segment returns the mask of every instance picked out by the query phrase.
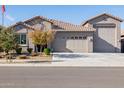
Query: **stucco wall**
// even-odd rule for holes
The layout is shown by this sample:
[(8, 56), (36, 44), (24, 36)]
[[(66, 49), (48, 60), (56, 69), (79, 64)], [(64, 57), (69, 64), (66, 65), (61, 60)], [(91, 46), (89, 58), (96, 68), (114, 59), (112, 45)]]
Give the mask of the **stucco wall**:
[[(103, 16), (99, 17), (88, 22), (93, 25), (94, 28), (96, 28), (96, 32), (94, 32), (94, 42), (93, 46), (94, 48), (94, 52), (121, 52), (121, 48), (120, 44), (121, 46), (120, 39), (120, 32), (121, 34), (120, 29), (120, 21), (119, 21), (107, 16)], [(101, 27), (99, 26), (95, 26), (100, 24), (103, 25), (101, 24), (105, 25)], [(112, 26), (114, 23), (115, 27)], [(101, 48), (99, 47), (103, 47), (103, 49)], [(116, 49), (113, 49), (114, 48)]]

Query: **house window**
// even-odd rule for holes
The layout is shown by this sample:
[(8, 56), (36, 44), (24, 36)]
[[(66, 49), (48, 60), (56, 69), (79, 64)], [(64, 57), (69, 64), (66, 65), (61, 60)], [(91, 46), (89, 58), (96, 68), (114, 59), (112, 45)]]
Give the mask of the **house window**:
[(82, 38), (85, 40), (88, 38), (85, 36)]
[(26, 44), (26, 34), (18, 34), (17, 36), (17, 40), (18, 44)]
[(71, 37), (71, 39), (74, 39), (74, 37)]
[(20, 44), (20, 35), (18, 35), (16, 36), (17, 40), (17, 43)]
[(77, 35), (75, 38), (76, 39), (78, 39)]
[(82, 39), (82, 37), (79, 37), (79, 39)]

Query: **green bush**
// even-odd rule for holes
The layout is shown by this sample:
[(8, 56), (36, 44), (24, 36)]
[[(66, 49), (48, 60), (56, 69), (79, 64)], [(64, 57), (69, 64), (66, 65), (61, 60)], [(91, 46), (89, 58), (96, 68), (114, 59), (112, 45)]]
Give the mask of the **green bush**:
[(51, 50), (49, 48), (45, 48), (44, 51), (44, 52), (46, 55), (50, 55)]
[(22, 48), (16, 48), (16, 52), (17, 54), (21, 54), (22, 50)]
[(27, 48), (28, 53), (31, 54), (33, 49), (31, 48)]

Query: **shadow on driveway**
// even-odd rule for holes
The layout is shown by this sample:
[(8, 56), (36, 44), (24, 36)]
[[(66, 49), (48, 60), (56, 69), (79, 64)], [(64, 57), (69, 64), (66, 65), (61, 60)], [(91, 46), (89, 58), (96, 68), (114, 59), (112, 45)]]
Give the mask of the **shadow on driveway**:
[(77, 54), (54, 54), (55, 57), (64, 58), (80, 58), (84, 57), (84, 58), (89, 56), (85, 55)]

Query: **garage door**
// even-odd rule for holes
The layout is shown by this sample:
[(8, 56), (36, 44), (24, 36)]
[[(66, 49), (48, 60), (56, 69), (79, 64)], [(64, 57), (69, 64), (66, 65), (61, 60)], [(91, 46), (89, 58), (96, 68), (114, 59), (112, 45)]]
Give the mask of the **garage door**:
[(62, 35), (62, 32), (60, 37), (60, 35), (57, 35), (55, 39), (53, 44), (53, 48), (54, 52), (87, 52), (88, 50), (88, 41), (86, 36), (76, 35), (76, 34), (72, 36), (73, 35), (67, 34), (69, 35), (65, 34), (67, 35)]
[(74, 40), (76, 39), (72, 40), (70, 39), (66, 41), (66, 48), (70, 50), (70, 51), (77, 52), (86, 52), (87, 50), (87, 46), (86, 48), (87, 44), (87, 40)]
[(114, 48), (115, 40), (115, 28), (114, 27), (112, 28), (113, 27), (109, 28), (105, 27), (107, 28), (103, 27), (105, 28), (101, 27), (99, 27), (98, 30), (94, 36), (95, 36), (94, 39), (94, 47), (93, 45), (94, 49), (94, 52), (115, 52), (115, 46)]

